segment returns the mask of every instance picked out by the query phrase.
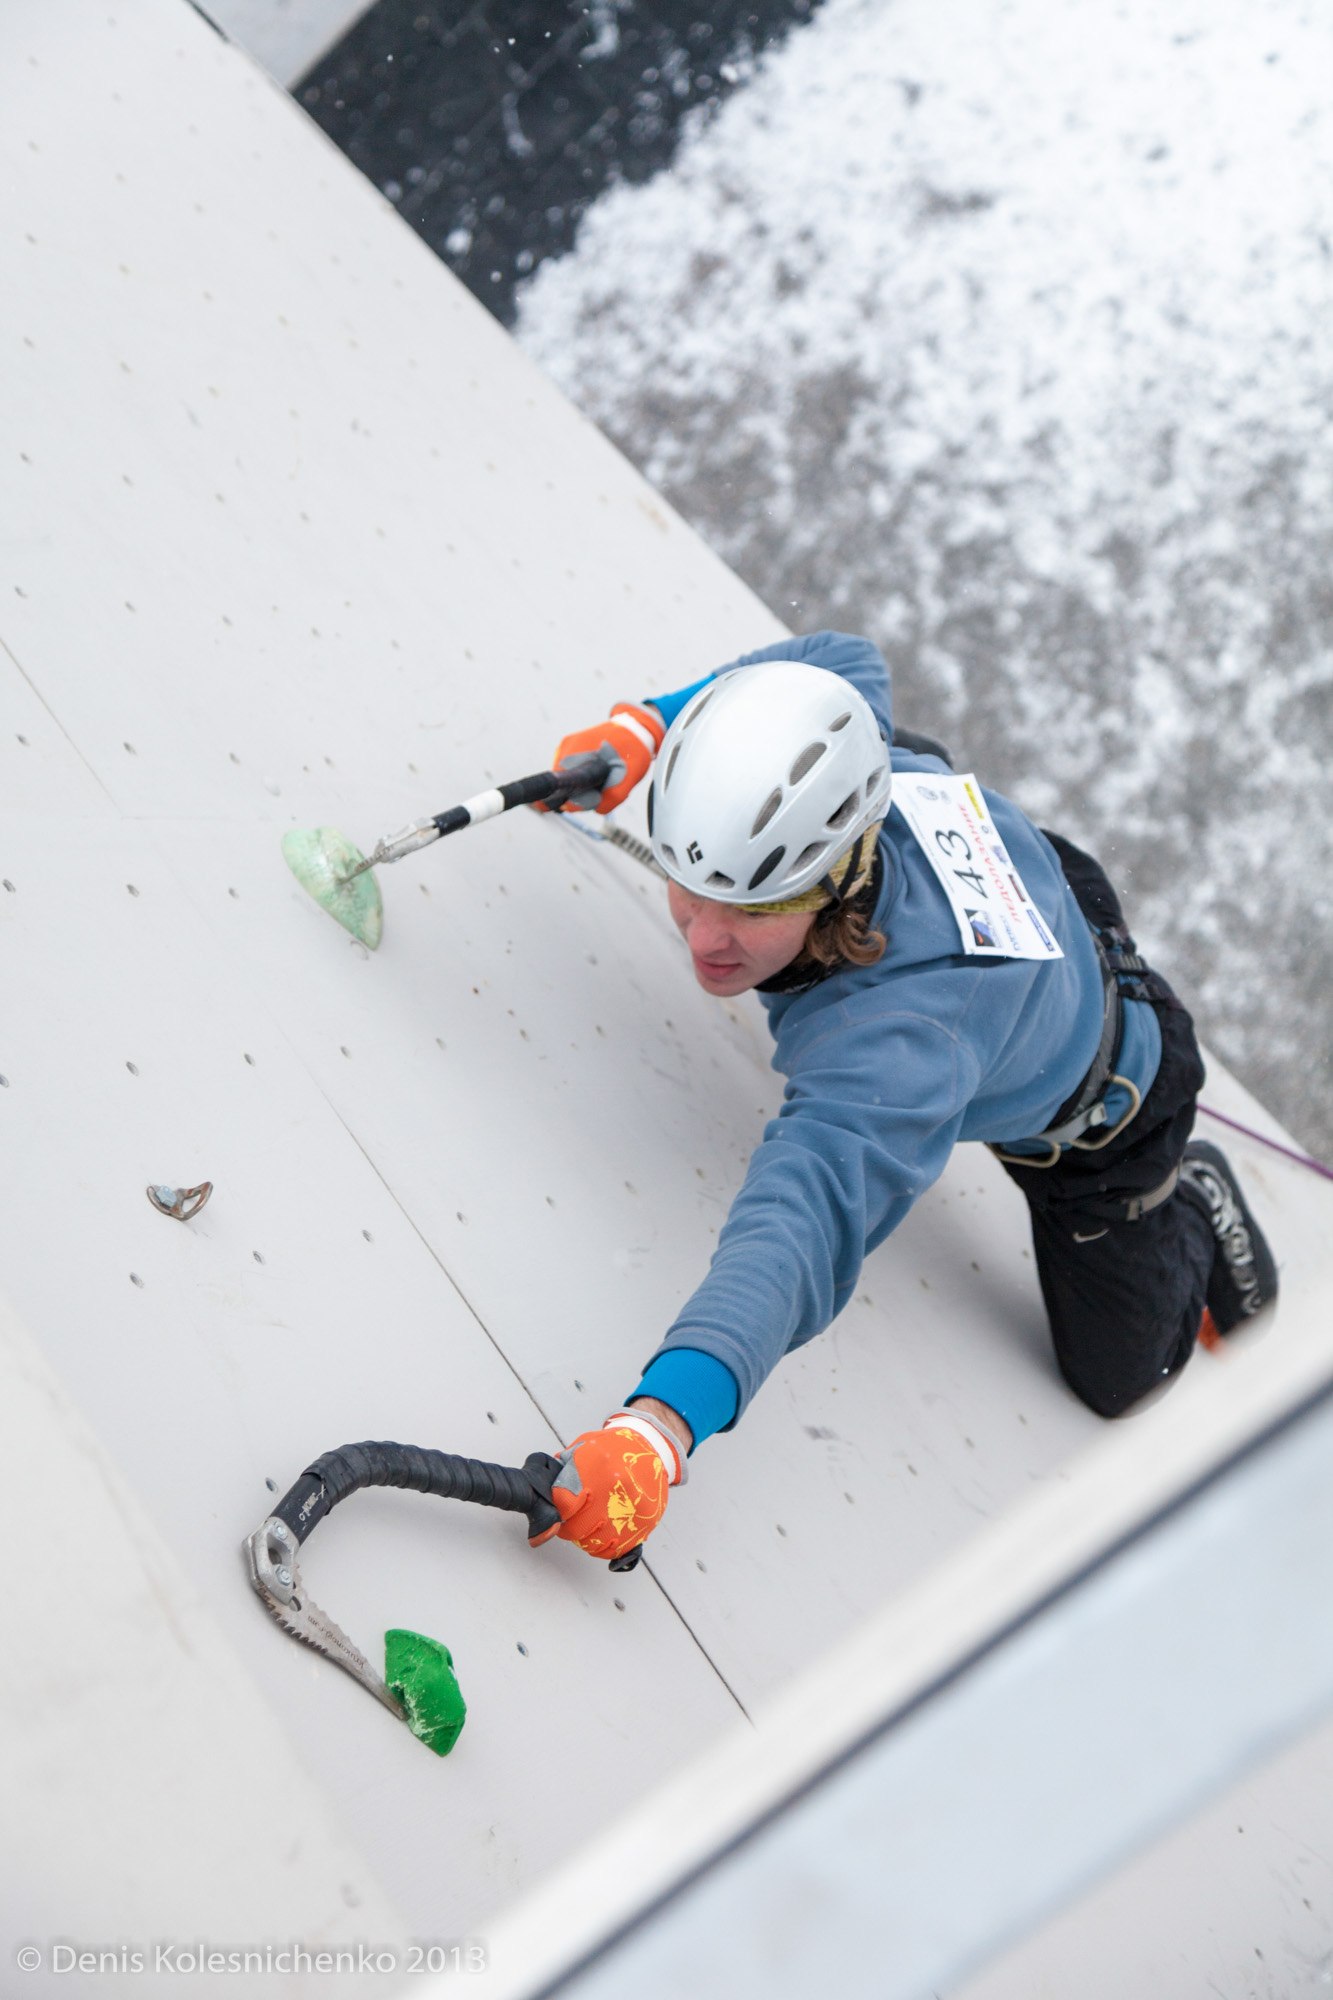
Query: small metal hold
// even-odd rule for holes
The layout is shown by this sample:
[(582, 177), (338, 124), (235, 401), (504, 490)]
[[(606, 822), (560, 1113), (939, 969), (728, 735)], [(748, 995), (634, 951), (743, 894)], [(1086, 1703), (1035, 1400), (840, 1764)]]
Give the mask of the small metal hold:
[(148, 1186), (146, 1190), (150, 1202), (161, 1213), (183, 1221), (188, 1221), (199, 1212), (211, 1196), (213, 1183), (206, 1181), (194, 1187), (181, 1189), (162, 1184)]

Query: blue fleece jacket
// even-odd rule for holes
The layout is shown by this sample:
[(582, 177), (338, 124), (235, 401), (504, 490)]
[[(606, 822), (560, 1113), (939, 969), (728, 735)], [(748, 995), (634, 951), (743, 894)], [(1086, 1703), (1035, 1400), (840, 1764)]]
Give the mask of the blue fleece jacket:
[[(962, 954), (949, 901), (901, 814), (892, 808), (881, 835), (882, 886), (873, 921), (889, 940), (884, 957), (870, 968), (844, 967), (803, 993), (761, 995), (776, 1043), (772, 1066), (787, 1078), (782, 1110), (766, 1128), (721, 1233), (709, 1272), (670, 1328), (632, 1395), (656, 1395), (690, 1421), (696, 1440), (734, 1423), (780, 1358), (824, 1329), (851, 1298), (865, 1255), (885, 1238), (941, 1173), (957, 1141), (1013, 1142), (1041, 1131), (1087, 1073), (1099, 1042), (1103, 1009), (1101, 977), (1093, 940), (1049, 842), (1013, 803), (983, 787), (988, 808), (1020, 876), (1065, 954), (1057, 961), (978, 959)], [(882, 656), (866, 639), (823, 632), (770, 646), (731, 664), (795, 658), (841, 674), (862, 692), (891, 738), (890, 683)], [(1152, 1008), (1128, 1002), (1121, 1068), (1145, 1094), (1161, 1055)], [(894, 749), (894, 771), (942, 771), (939, 760)]]

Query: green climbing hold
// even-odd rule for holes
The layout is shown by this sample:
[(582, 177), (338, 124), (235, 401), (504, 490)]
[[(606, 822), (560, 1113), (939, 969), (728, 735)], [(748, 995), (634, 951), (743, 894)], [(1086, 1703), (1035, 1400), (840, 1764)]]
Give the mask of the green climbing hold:
[(434, 1639), (401, 1629), (391, 1629), (385, 1633), (385, 1682), (391, 1692), (405, 1705), (409, 1729), (440, 1757), (448, 1754), (461, 1732), (466, 1714), (466, 1705), (453, 1670), (452, 1658), (448, 1648)]
[(349, 873), (366, 858), (341, 833), (329, 828), (289, 831), (282, 839), (283, 856), (296, 879), (322, 908), (370, 950), (376, 949), (382, 936), (383, 916), (381, 893), (373, 871), (368, 869), (349, 880)]

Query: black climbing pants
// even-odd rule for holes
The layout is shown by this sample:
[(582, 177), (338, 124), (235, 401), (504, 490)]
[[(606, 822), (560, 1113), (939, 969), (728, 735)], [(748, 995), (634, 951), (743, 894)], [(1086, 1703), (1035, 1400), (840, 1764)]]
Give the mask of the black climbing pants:
[[(1079, 1398), (1100, 1415), (1114, 1418), (1185, 1365), (1195, 1345), (1213, 1255), (1214, 1237), (1203, 1209), (1178, 1191), (1133, 1222), (1124, 1218), (1125, 1203), (1160, 1187), (1179, 1163), (1192, 1128), (1204, 1068), (1190, 1016), (1161, 976), (1150, 970), (1139, 976), (1136, 992), (1153, 1004), (1162, 1032), (1160, 1068), (1135, 1118), (1100, 1152), (1068, 1147), (1050, 1169), (1005, 1166), (1029, 1203), (1036, 1264), (1060, 1370)], [(1071, 844), (1049, 833), (1080, 907), (1097, 926), (1125, 925), (1118, 899), (1100, 864)]]

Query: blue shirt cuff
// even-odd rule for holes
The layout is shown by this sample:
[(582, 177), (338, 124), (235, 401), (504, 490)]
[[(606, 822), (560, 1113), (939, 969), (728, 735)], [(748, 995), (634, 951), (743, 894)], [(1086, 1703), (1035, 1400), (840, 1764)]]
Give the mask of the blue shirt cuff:
[(677, 1412), (690, 1427), (694, 1447), (735, 1420), (739, 1404), (739, 1389), (735, 1376), (725, 1364), (707, 1353), (686, 1347), (673, 1347), (652, 1359), (639, 1382), (626, 1399), (627, 1404), (642, 1396), (651, 1396)]
[(714, 678), (711, 672), (692, 685), (672, 693), (642, 697), (643, 704), (652, 706), (661, 715), (665, 728), (670, 728), (688, 701)]

